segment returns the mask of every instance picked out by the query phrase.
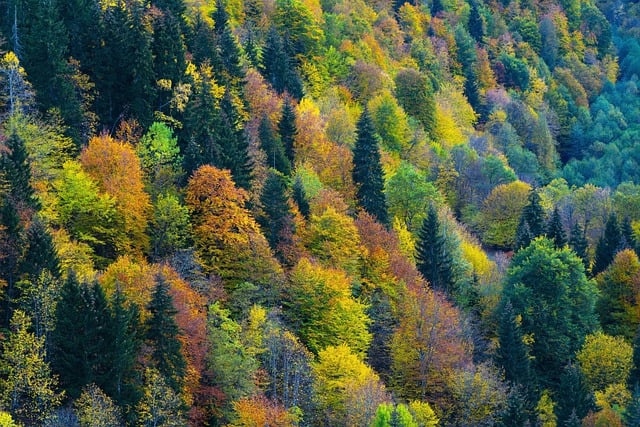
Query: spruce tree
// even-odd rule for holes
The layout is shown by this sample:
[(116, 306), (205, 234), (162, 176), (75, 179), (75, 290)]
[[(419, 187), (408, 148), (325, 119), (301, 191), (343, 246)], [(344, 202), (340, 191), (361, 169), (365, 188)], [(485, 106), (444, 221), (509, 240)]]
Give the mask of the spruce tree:
[(222, 151), (221, 162), (213, 165), (222, 168), (230, 170), (235, 183), (239, 187), (246, 189), (250, 187), (251, 171), (248, 152), (248, 143), (247, 138), (241, 126), (241, 120), (238, 110), (233, 101), (231, 93), (228, 86), (220, 103), (220, 115), (221, 125), (218, 131), (218, 145)]
[(627, 405), (623, 413), (623, 419), (625, 426), (630, 427), (640, 427), (640, 386), (636, 384), (632, 390), (632, 396), (631, 400)]
[(418, 241), (416, 247), (416, 263), (418, 270), (430, 284), (432, 288), (447, 292), (452, 298), (455, 294), (451, 256), (446, 249), (446, 244), (445, 239), (441, 231), (441, 227), (437, 212), (433, 205), (430, 205), (427, 216), (423, 223), (418, 235)]
[[(183, 21), (169, 10), (165, 10), (161, 13), (154, 16), (152, 21), (153, 31), (153, 40), (151, 46), (154, 60), (153, 65), (153, 69), (157, 80), (167, 80), (171, 82), (171, 88), (174, 88), (183, 78), (186, 68), (186, 60), (185, 56), (186, 50), (182, 33), (182, 27)], [(159, 93), (154, 107), (160, 111), (169, 104), (171, 99), (172, 94), (170, 90), (166, 90)]]
[(297, 133), (296, 120), (295, 112), (290, 98), (285, 98), (282, 108), (282, 112), (280, 120), (278, 123), (278, 133), (280, 136), (285, 153), (291, 164), (294, 165), (295, 161), (295, 157), (294, 144)]
[(222, 0), (216, 1), (216, 9), (212, 15), (214, 22), (214, 31), (219, 54), (221, 69), (217, 71), (223, 82), (228, 85), (237, 86), (243, 81), (245, 74), (240, 61), (241, 53), (237, 42), (231, 30), (229, 23), (229, 17)]
[(592, 274), (595, 275), (605, 270), (613, 260), (616, 254), (621, 248), (623, 242), (623, 238), (617, 218), (616, 213), (611, 213), (606, 223), (604, 232), (597, 244)]
[(621, 225), (621, 230), (622, 240), (620, 245), (620, 249), (632, 249), (638, 254), (639, 249), (637, 243), (632, 226), (631, 219), (627, 215), (624, 219)]
[(60, 276), (60, 266), (58, 256), (56, 251), (50, 234), (40, 220), (35, 219), (31, 224), (27, 232), (27, 249), (24, 258), (21, 263), (21, 270), (23, 274), (26, 274), (33, 280), (39, 277), (41, 273), (45, 270), (52, 274), (55, 278)]
[(532, 374), (530, 362), (529, 351), (523, 340), (523, 334), (521, 329), (517, 322), (515, 313), (511, 302), (507, 301), (502, 307), (498, 326), (498, 332), (499, 346), (496, 353), (496, 362), (501, 366), (504, 371), (505, 379), (515, 384), (519, 384), (525, 387), (532, 387), (532, 382), (534, 378)]
[(286, 247), (290, 247), (293, 243), (291, 237), (294, 227), (292, 214), (290, 210), (287, 195), (287, 185), (284, 177), (276, 171), (271, 170), (266, 179), (260, 199), (264, 215), (259, 217), (259, 222), (268, 241), (271, 247), (282, 262), (287, 261), (283, 250)]
[(301, 99), (303, 95), (302, 81), (298, 72), (295, 67), (295, 63), (291, 57), (286, 51), (283, 39), (278, 32), (275, 27), (271, 27), (268, 33), (263, 51), (263, 65), (261, 70), (264, 77), (272, 86), (275, 91), (281, 94), (286, 92), (295, 99)]
[(633, 343), (633, 364), (628, 377), (627, 384), (629, 389), (633, 390), (640, 387), (640, 327), (636, 332)]
[(258, 129), (258, 135), (261, 143), (261, 147), (267, 156), (267, 164), (268, 166), (277, 170), (281, 173), (286, 176), (290, 175), (291, 171), (291, 165), (288, 158), (286, 157), (281, 140), (276, 136), (271, 123), (267, 115), (263, 115), (263, 116)]
[(479, 9), (478, 0), (471, 2), (471, 11), (470, 9), (468, 28), (471, 35), (478, 43), (482, 43), (485, 33), (484, 26), (484, 22)]
[(566, 234), (563, 227), (561, 218), (557, 207), (556, 207), (547, 225), (547, 229), (546, 234), (549, 239), (553, 241), (556, 248), (562, 248), (567, 243)]
[(15, 130), (12, 130), (5, 142), (7, 150), (0, 158), (0, 170), (9, 186), (9, 191), (8, 195), (17, 208), (21, 210), (28, 208), (33, 209), (37, 207), (37, 202), (34, 196), (34, 191), (30, 183), (31, 177), (31, 170), (25, 144), (22, 138), (17, 134)]
[(593, 395), (589, 389), (579, 368), (576, 364), (569, 364), (565, 368), (560, 378), (560, 383), (556, 395), (557, 404), (555, 411), (557, 417), (558, 425), (567, 425), (575, 420), (581, 420), (591, 411), (596, 410), (595, 400)]
[[(534, 239), (545, 234), (545, 214), (540, 202), (540, 197), (536, 190), (531, 190), (531, 191), (528, 197), (528, 204), (523, 209), (518, 227), (516, 231), (516, 236), (523, 236), (520, 241), (520, 245), (516, 243), (516, 250), (527, 246)], [(528, 227), (528, 234), (523, 228)], [(529, 242), (527, 240), (526, 235), (530, 236)]]
[(518, 250), (527, 247), (535, 237), (532, 234), (527, 223), (523, 216), (521, 216), (516, 230), (515, 249)]
[(581, 258), (585, 267), (585, 271), (589, 268), (588, 247), (588, 242), (585, 235), (584, 231), (578, 222), (576, 222), (571, 229), (570, 233), (569, 244), (570, 248), (575, 252), (577, 256)]
[(150, 313), (150, 317), (147, 322), (146, 341), (152, 346), (152, 360), (156, 368), (175, 392), (179, 394), (184, 378), (186, 365), (181, 348), (181, 343), (178, 338), (180, 332), (175, 319), (177, 311), (173, 304), (173, 300), (169, 292), (169, 286), (164, 277), (158, 273), (151, 300), (147, 308)]
[(310, 215), (310, 208), (302, 180), (298, 175), (294, 181), (292, 195), (293, 199), (297, 205), (299, 211), (305, 219), (309, 219)]
[(366, 107), (357, 124), (357, 137), (353, 153), (353, 169), (352, 174), (354, 183), (357, 187), (356, 192), (356, 196), (361, 207), (384, 225), (389, 225), (385, 193), (384, 192), (384, 180), (379, 150), (378, 137), (375, 132), (372, 119)]
[(499, 427), (528, 427), (532, 425), (530, 421), (531, 417), (531, 405), (527, 398), (526, 393), (523, 386), (519, 385), (513, 385), (510, 389), (507, 395), (506, 408), (501, 412), (498, 424)]

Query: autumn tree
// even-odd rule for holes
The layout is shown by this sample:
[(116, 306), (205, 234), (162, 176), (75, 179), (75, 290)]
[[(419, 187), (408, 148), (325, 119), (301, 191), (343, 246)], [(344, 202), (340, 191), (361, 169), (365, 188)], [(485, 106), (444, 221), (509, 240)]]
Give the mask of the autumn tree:
[(110, 397), (94, 384), (91, 384), (83, 389), (83, 391), (79, 398), (74, 402), (75, 410), (81, 427), (108, 427), (121, 425), (121, 416), (119, 408), (113, 402)]
[(523, 209), (527, 203), (527, 198), (530, 188), (528, 185), (520, 181), (515, 181), (508, 184), (502, 184), (495, 187), (483, 202), (479, 226), (482, 234), (483, 242), (502, 248), (513, 248), (516, 242), (516, 232), (521, 214)]
[(409, 68), (400, 70), (395, 76), (396, 92), (396, 96), (399, 103), (408, 114), (418, 120), (424, 128), (427, 133), (431, 134), (435, 128), (435, 114), (436, 106), (432, 84), (425, 76), (415, 69)]
[[(596, 291), (594, 283), (586, 278), (581, 260), (568, 248), (556, 249), (551, 242), (545, 238), (537, 238), (527, 247), (520, 250), (514, 257), (508, 272), (502, 296), (505, 301), (511, 301), (515, 315), (521, 316), (522, 334), (533, 334), (535, 339), (530, 348), (533, 359), (533, 368), (542, 385), (548, 387), (556, 387), (559, 383), (560, 376), (565, 365), (570, 361), (581, 346), (585, 336), (593, 331), (597, 325), (594, 311)], [(553, 312), (553, 316), (548, 315)]]
[(372, 119), (367, 109), (364, 110), (357, 124), (357, 132), (358, 136), (355, 144), (353, 158), (353, 180), (357, 187), (357, 191), (356, 195), (360, 205), (364, 210), (374, 216), (383, 224), (388, 225), (388, 221), (387, 206), (384, 191), (384, 180), (380, 158), (379, 146)]
[(632, 347), (621, 337), (615, 337), (600, 333), (586, 336), (583, 346), (577, 354), (576, 359), (587, 384), (593, 392), (604, 391), (609, 386), (617, 384), (626, 385), (632, 364)]
[(173, 427), (177, 427), (185, 425), (185, 419), (183, 411), (183, 403), (179, 395), (167, 384), (165, 380), (159, 372), (151, 368), (147, 368), (144, 373), (144, 381), (143, 396), (136, 408), (139, 418), (140, 425), (146, 427), (160, 426)]

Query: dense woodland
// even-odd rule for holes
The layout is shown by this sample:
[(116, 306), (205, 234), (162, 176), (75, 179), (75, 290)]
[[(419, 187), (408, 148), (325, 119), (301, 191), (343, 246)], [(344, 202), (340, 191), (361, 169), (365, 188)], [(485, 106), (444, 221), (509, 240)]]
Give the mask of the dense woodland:
[(640, 426), (640, 14), (640, 3), (630, 0), (178, 0), (0, 0), (0, 426), (302, 426), (423, 427), (446, 426)]

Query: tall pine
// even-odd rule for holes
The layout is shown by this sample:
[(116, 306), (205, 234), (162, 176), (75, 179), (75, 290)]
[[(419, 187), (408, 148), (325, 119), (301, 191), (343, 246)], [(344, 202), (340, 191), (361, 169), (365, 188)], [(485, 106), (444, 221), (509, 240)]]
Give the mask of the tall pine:
[(546, 230), (545, 224), (546, 222), (544, 210), (540, 203), (541, 199), (539, 194), (534, 190), (531, 191), (528, 197), (528, 204), (523, 208), (517, 230), (516, 231), (516, 250), (520, 249), (529, 245), (531, 241), (537, 237), (544, 235)]
[(222, 151), (222, 161), (214, 166), (230, 170), (234, 181), (237, 186), (245, 189), (249, 189), (252, 171), (250, 164), (248, 152), (248, 141), (242, 126), (240, 115), (228, 86), (220, 103), (220, 112), (221, 126), (218, 131), (218, 144)]
[(161, 274), (157, 274), (151, 301), (147, 307), (151, 315), (147, 322), (146, 340), (152, 348), (152, 359), (155, 367), (175, 392), (179, 394), (185, 375), (186, 363), (183, 356), (181, 343), (178, 338), (180, 332), (175, 319), (177, 311), (173, 304), (173, 300), (169, 292), (169, 285)]
[(286, 155), (292, 166), (295, 162), (295, 157), (294, 144), (297, 133), (296, 117), (291, 98), (286, 97), (283, 103), (281, 117), (278, 123), (278, 132)]
[(456, 293), (454, 288), (455, 284), (453, 275), (451, 254), (447, 251), (445, 238), (441, 230), (441, 225), (438, 218), (438, 214), (434, 206), (430, 205), (427, 216), (423, 223), (418, 235), (418, 241), (416, 247), (416, 262), (418, 270), (433, 288), (446, 292), (453, 297)]
[(592, 274), (595, 275), (605, 270), (613, 260), (617, 252), (622, 248), (623, 238), (619, 223), (615, 213), (611, 213), (606, 223), (604, 232), (598, 242), (596, 247), (594, 263), (592, 271)]
[(586, 238), (585, 233), (583, 229), (577, 221), (570, 230), (569, 245), (576, 255), (581, 258), (585, 267), (585, 270), (588, 270), (590, 264), (588, 254), (588, 242)]
[(375, 131), (373, 122), (368, 110), (366, 107), (357, 124), (357, 137), (353, 151), (353, 170), (352, 172), (353, 180), (357, 188), (356, 195), (359, 203), (362, 208), (384, 225), (389, 225), (386, 200), (384, 192), (384, 180), (379, 150), (378, 137)]
[(261, 71), (266, 80), (269, 82), (275, 91), (281, 94), (286, 92), (295, 99), (301, 99), (303, 95), (302, 81), (298, 72), (295, 67), (295, 62), (287, 52), (285, 48), (284, 41), (275, 27), (271, 27), (267, 35), (263, 52), (263, 63)]
[(292, 237), (294, 230), (293, 216), (290, 209), (287, 194), (287, 184), (284, 177), (275, 170), (271, 170), (268, 175), (264, 185), (260, 200), (264, 214), (258, 218), (264, 234), (273, 250), (281, 261), (286, 263), (286, 248), (290, 247), (293, 243)]
[(562, 248), (567, 242), (566, 234), (563, 227), (561, 218), (557, 207), (554, 210), (552, 215), (547, 226), (546, 234), (549, 239), (553, 241), (556, 248)]
[(282, 142), (277, 136), (274, 131), (271, 122), (266, 114), (261, 119), (258, 131), (261, 147), (265, 153), (267, 158), (267, 165), (272, 168), (277, 170), (281, 173), (286, 176), (290, 175), (291, 171), (291, 164), (285, 153)]

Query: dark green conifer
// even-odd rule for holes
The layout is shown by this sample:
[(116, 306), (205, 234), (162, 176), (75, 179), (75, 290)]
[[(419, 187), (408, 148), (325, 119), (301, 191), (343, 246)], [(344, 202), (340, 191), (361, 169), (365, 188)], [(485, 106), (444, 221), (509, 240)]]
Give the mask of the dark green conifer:
[(219, 57), (216, 42), (216, 37), (213, 29), (201, 15), (196, 14), (188, 42), (189, 50), (193, 57), (193, 60), (196, 65), (202, 65), (206, 63), (210, 65), (215, 69), (221, 69), (221, 60)]
[(513, 385), (510, 389), (507, 395), (506, 408), (501, 412), (498, 424), (499, 427), (528, 427), (532, 425), (530, 422), (531, 416), (531, 404), (527, 399), (526, 392), (523, 386), (519, 385)]
[(593, 395), (589, 389), (579, 368), (576, 364), (569, 364), (565, 368), (560, 378), (559, 386), (555, 395), (555, 399), (557, 404), (555, 410), (559, 427), (565, 425), (569, 425), (576, 420), (580, 421), (591, 411), (596, 410), (595, 400)]
[(516, 231), (516, 236), (515, 249), (518, 250), (527, 247), (535, 237), (532, 234), (527, 223), (523, 216), (521, 216)]
[(294, 181), (293, 188), (293, 192), (292, 196), (298, 207), (298, 209), (305, 219), (309, 219), (310, 215), (310, 208), (309, 203), (307, 199), (306, 193), (301, 179), (298, 175)]
[(261, 70), (264, 77), (272, 86), (275, 91), (281, 94), (286, 92), (296, 99), (301, 99), (303, 95), (302, 83), (298, 72), (295, 67), (295, 63), (285, 49), (284, 42), (282, 38), (275, 27), (271, 27), (268, 33), (263, 51), (263, 65)]
[[(186, 61), (185, 56), (186, 48), (181, 27), (182, 21), (169, 10), (165, 10), (160, 13), (153, 16), (152, 24), (153, 28), (153, 41), (151, 46), (154, 60), (153, 65), (153, 69), (157, 80), (169, 80), (173, 89), (183, 78), (186, 67)], [(171, 98), (171, 91), (167, 90), (160, 93), (154, 107), (160, 111), (167, 106)]]
[(621, 249), (631, 249), (638, 253), (638, 247), (637, 243), (630, 218), (627, 215), (624, 219), (621, 225), (621, 230), (622, 240), (620, 246)]
[(556, 206), (547, 226), (547, 230), (546, 234), (549, 239), (553, 241), (556, 248), (562, 248), (567, 243), (566, 234), (563, 227), (561, 218), (557, 207)]
[(633, 390), (640, 387), (640, 327), (636, 332), (633, 342), (633, 364), (628, 377), (627, 384), (629, 389)]
[(424, 221), (418, 235), (418, 240), (416, 248), (416, 262), (418, 270), (429, 283), (432, 288), (445, 292), (452, 296), (456, 294), (454, 287), (455, 285), (453, 277), (451, 253), (447, 252), (445, 238), (441, 231), (441, 227), (437, 212), (433, 205), (430, 205), (427, 217)]
[(596, 249), (594, 263), (592, 271), (593, 275), (595, 275), (605, 270), (613, 260), (617, 252), (622, 248), (623, 238), (617, 218), (616, 213), (611, 213), (606, 223), (604, 232), (597, 244)]
[[(540, 203), (540, 197), (536, 190), (532, 190), (528, 197), (528, 203), (523, 209), (518, 227), (516, 231), (516, 235), (521, 237), (520, 241), (516, 243), (516, 250), (526, 246), (534, 239), (545, 234), (545, 224), (546, 220), (544, 211)], [(528, 233), (523, 228), (528, 227)], [(530, 236), (528, 240), (526, 236)]]
[(356, 196), (361, 207), (378, 221), (385, 225), (389, 225), (386, 201), (384, 190), (384, 180), (380, 157), (378, 139), (371, 116), (366, 107), (357, 124), (357, 137), (353, 151), (353, 169), (352, 174), (354, 183), (356, 186)]
[(469, 32), (471, 35), (478, 43), (482, 43), (485, 33), (484, 25), (484, 21), (480, 12), (478, 2), (480, 0), (476, 0), (471, 2), (471, 8), (469, 16), (469, 25), (468, 23)]
[(295, 112), (290, 98), (285, 98), (282, 108), (282, 112), (280, 120), (278, 123), (278, 131), (287, 157), (293, 166), (295, 162), (295, 157), (294, 144), (297, 133), (296, 120)]
[(218, 140), (218, 144), (222, 151), (221, 162), (212, 164), (218, 167), (230, 170), (235, 183), (239, 187), (248, 189), (250, 185), (251, 175), (252, 171), (250, 165), (248, 151), (248, 142), (242, 126), (238, 110), (232, 99), (233, 98), (228, 87), (220, 103), (219, 116), (220, 114), (220, 126), (217, 133)]
[(56, 251), (50, 234), (40, 220), (35, 219), (31, 224), (27, 232), (27, 249), (22, 264), (22, 273), (27, 275), (33, 280), (39, 277), (41, 273), (45, 270), (52, 274), (55, 278), (60, 276), (60, 266), (58, 256)]
[(151, 301), (146, 309), (151, 313), (146, 325), (147, 329), (145, 336), (146, 340), (152, 348), (152, 360), (156, 368), (165, 378), (174, 391), (179, 392), (183, 383), (186, 365), (182, 352), (182, 345), (178, 338), (180, 332), (175, 320), (176, 309), (173, 304), (173, 300), (169, 292), (169, 285), (161, 274), (157, 274)]
[(216, 9), (212, 15), (214, 22), (214, 29), (221, 67), (218, 71), (218, 75), (222, 78), (223, 83), (230, 85), (237, 85), (241, 83), (245, 76), (240, 60), (241, 54), (238, 44), (231, 30), (229, 23), (229, 17), (222, 0), (216, 1)]
[(276, 135), (273, 129), (271, 122), (266, 114), (262, 118), (258, 131), (258, 135), (261, 143), (261, 147), (267, 156), (267, 164), (268, 166), (277, 170), (281, 173), (286, 176), (290, 175), (291, 171), (291, 165), (285, 154), (281, 140)]
[(293, 216), (290, 210), (287, 194), (287, 184), (283, 175), (272, 169), (268, 175), (264, 185), (260, 200), (264, 214), (259, 217), (259, 222), (266, 237), (271, 247), (280, 261), (287, 264), (286, 248), (289, 248), (293, 244), (292, 237), (294, 229)]
[(515, 384), (519, 384), (525, 387), (531, 387), (534, 379), (532, 373), (529, 354), (529, 350), (523, 340), (523, 334), (510, 301), (508, 301), (502, 305), (498, 327), (498, 332), (499, 346), (496, 353), (496, 360), (498, 364), (504, 371), (505, 379)]
[(9, 191), (7, 195), (19, 210), (27, 208), (33, 209), (37, 207), (37, 202), (34, 196), (34, 191), (30, 183), (31, 177), (31, 170), (25, 145), (23, 139), (13, 130), (9, 135), (5, 142), (6, 152), (1, 155), (0, 160), (0, 173), (2, 173), (8, 185)]
[(571, 229), (570, 234), (569, 242), (569, 246), (573, 249), (577, 256), (581, 258), (585, 267), (585, 270), (588, 270), (589, 266), (588, 249), (588, 242), (585, 235), (584, 231), (578, 222), (576, 222)]
[(624, 425), (628, 427), (640, 427), (640, 386), (636, 384), (632, 390), (632, 396), (631, 400), (626, 407), (623, 413), (623, 417)]

